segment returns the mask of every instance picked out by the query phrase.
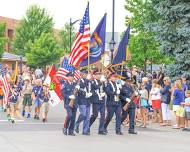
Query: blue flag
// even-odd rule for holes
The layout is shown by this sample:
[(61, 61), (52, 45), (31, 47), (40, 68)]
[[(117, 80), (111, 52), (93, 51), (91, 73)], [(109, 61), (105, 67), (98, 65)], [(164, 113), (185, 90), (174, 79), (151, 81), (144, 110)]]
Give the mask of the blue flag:
[(126, 31), (119, 45), (117, 51), (116, 49), (116, 53), (113, 59), (112, 64), (112, 65), (116, 65), (122, 63), (122, 62), (127, 60), (129, 55), (128, 46), (129, 39), (130, 33), (130, 24)]
[[(90, 41), (90, 64), (92, 64), (100, 60), (101, 60), (101, 55), (104, 53), (105, 49), (105, 43), (106, 27), (106, 18), (107, 14), (105, 14), (99, 23), (92, 35)], [(88, 57), (86, 58), (81, 62), (80, 67), (83, 67), (88, 65)]]

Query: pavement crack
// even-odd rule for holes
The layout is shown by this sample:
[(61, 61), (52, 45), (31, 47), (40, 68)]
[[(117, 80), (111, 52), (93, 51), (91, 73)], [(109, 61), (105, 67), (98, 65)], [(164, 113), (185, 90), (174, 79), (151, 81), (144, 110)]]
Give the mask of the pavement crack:
[(10, 147), (11, 145), (14, 150), (15, 148), (15, 152), (25, 152), (21, 150), (17, 145), (12, 142), (9, 138), (2, 134), (0, 134), (0, 137), (3, 139), (8, 143), (9, 143)]

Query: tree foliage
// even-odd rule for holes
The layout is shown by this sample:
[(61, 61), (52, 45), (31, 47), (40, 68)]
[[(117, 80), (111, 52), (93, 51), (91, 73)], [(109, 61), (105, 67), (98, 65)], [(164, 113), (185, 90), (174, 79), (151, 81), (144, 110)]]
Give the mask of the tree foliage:
[(129, 42), (129, 48), (132, 54), (132, 61), (128, 64), (131, 65), (137, 65), (140, 67), (146, 66), (146, 62), (149, 61), (153, 63), (153, 64), (170, 63), (170, 58), (161, 54), (159, 50), (159, 44), (154, 38), (156, 34), (152, 29), (152, 24), (158, 20), (159, 20), (160, 16), (158, 15), (154, 9), (154, 5), (158, 3), (158, 0), (126, 0), (126, 2), (125, 9), (131, 13), (132, 15), (132, 19), (128, 15), (126, 18), (126, 25), (131, 24), (132, 30), (132, 35)]
[[(131, 61), (128, 64), (130, 67), (134, 65), (138, 66), (139, 67), (143, 68), (145, 63), (145, 59), (150, 62), (154, 64), (161, 64), (163, 63), (168, 64), (172, 63), (172, 58), (165, 55), (162, 55), (159, 50), (153, 50), (155, 46), (148, 45), (143, 43), (148, 43), (148, 38), (146, 42), (143, 41), (144, 36), (143, 34), (139, 34), (137, 35), (132, 35), (130, 38), (130, 42), (129, 49), (132, 55)], [(146, 48), (143, 46), (145, 45), (149, 46)], [(146, 51), (145, 53), (145, 49), (147, 49)]]
[(70, 51), (70, 44), (72, 47), (72, 42), (74, 41), (75, 37), (75, 29), (73, 25), (71, 28), (71, 45), (70, 42), (70, 24), (68, 23), (66, 23), (60, 33), (60, 35), (61, 41), (60, 46), (63, 50), (64, 54), (68, 54)]
[(29, 43), (31, 51), (27, 53), (26, 52), (26, 56), (28, 64), (37, 67), (46, 67), (44, 66), (49, 65), (55, 62), (58, 62), (61, 55), (62, 55), (62, 51), (59, 47), (57, 42), (53, 34), (51, 33), (42, 33), (39, 38), (34, 40), (34, 43)]
[(32, 43), (41, 36), (42, 33), (49, 33), (53, 32), (53, 28), (54, 22), (53, 24), (53, 19), (44, 8), (40, 8), (40, 7), (36, 5), (32, 5), (26, 12), (26, 14), (23, 18), (19, 23), (18, 27), (16, 28), (14, 44), (14, 52), (20, 55), (26, 55), (24, 54), (31, 51), (31, 49), (30, 44)]
[(3, 52), (4, 54), (5, 49), (5, 45), (7, 41), (6, 37), (5, 36), (6, 24), (4, 23), (0, 23), (0, 59), (1, 59)]
[(178, 76), (183, 74), (188, 75), (190, 75), (190, 1), (186, 0), (161, 0), (155, 7), (155, 8), (157, 12), (161, 17), (159, 21), (155, 23), (155, 31), (157, 31), (158, 35), (157, 34), (157, 39), (160, 43), (160, 48), (163, 53), (169, 55), (173, 56), (176, 60), (175, 64), (168, 66), (168, 70), (167, 70), (170, 76)]

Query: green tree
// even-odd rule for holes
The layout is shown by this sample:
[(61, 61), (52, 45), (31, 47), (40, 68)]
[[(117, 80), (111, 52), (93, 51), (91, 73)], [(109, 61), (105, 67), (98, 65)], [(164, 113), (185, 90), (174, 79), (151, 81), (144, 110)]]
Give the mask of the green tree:
[[(172, 60), (173, 60), (170, 56), (164, 55), (157, 49), (158, 50), (154, 50), (155, 46), (152, 46), (150, 45), (155, 43), (148, 43), (148, 39), (146, 39), (146, 42), (144, 42), (144, 35), (141, 33), (137, 34), (139, 35), (131, 35), (130, 39), (129, 50), (132, 55), (131, 61), (129, 62), (128, 63), (128, 64), (130, 67), (134, 65), (138, 66), (139, 67), (143, 68), (145, 63), (145, 59), (153, 64), (163, 64), (161, 63), (169, 64), (173, 63)], [(151, 41), (150, 39), (149, 41)], [(143, 43), (147, 43), (145, 44)], [(147, 47), (144, 47), (145, 46)]]
[(42, 33), (40, 37), (39, 38), (34, 40), (34, 43), (30, 43), (30, 52), (27, 52), (26, 55), (27, 61), (29, 65), (36, 67), (45, 67), (45, 66), (59, 61), (59, 57), (60, 58), (62, 54), (62, 50), (60, 49), (56, 40), (53, 34), (51, 33)]
[(173, 56), (175, 59), (175, 63), (172, 65), (168, 66), (168, 74), (171, 76), (178, 76), (183, 74), (190, 75), (190, 1), (188, 0), (160, 0), (160, 1), (155, 7), (157, 13), (161, 16), (160, 20), (157, 21), (154, 28), (157, 33), (157, 39), (160, 43), (160, 48), (163, 53), (169, 55)]
[(53, 28), (54, 22), (53, 24), (53, 19), (47, 12), (44, 8), (40, 8), (40, 7), (36, 5), (32, 5), (26, 12), (26, 14), (23, 18), (19, 23), (18, 27), (16, 29), (15, 35), (15, 39), (13, 44), (15, 53), (19, 54), (20, 55), (25, 55), (26, 52), (30, 52), (31, 51), (30, 44), (32, 43), (41, 36), (42, 33), (49, 33), (53, 32)]
[(3, 52), (4, 54), (5, 49), (5, 45), (7, 41), (6, 37), (5, 36), (6, 24), (4, 23), (0, 23), (0, 59), (1, 59)]
[(68, 54), (70, 51), (70, 44), (71, 46), (75, 38), (75, 30), (74, 26), (71, 27), (71, 45), (70, 43), (70, 24), (68, 23), (66, 23), (63, 28), (60, 32), (60, 39), (61, 37), (60, 47), (63, 49), (64, 53), (64, 54)]
[(158, 3), (158, 0), (126, 0), (126, 2), (125, 9), (132, 14), (132, 21), (131, 17), (127, 16), (126, 19), (126, 25), (128, 25), (131, 20), (132, 33), (129, 44), (129, 48), (132, 53), (132, 61), (128, 64), (131, 65), (137, 65), (141, 67), (144, 66), (144, 68), (146, 68), (146, 64), (148, 60), (152, 62), (154, 64), (168, 63), (169, 59), (168, 57), (161, 54), (159, 50), (159, 44), (154, 38), (156, 33), (152, 30), (152, 24), (160, 18), (159, 13), (158, 15), (154, 9), (154, 5)]

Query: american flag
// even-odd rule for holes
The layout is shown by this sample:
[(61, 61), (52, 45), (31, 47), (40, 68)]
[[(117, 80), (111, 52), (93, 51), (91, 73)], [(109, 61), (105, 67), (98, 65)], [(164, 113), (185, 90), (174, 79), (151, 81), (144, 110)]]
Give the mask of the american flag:
[(3, 102), (4, 106), (8, 103), (8, 98), (10, 89), (10, 85), (8, 81), (8, 79), (6, 75), (7, 71), (7, 68), (3, 68), (1, 63), (0, 65), (0, 73), (1, 71), (0, 80), (0, 86), (1, 86), (3, 90), (4, 96)]
[(75, 67), (72, 66), (68, 64), (68, 59), (65, 57), (64, 57), (61, 67), (59, 68), (56, 74), (56, 76), (63, 79), (63, 80), (67, 80), (66, 74), (70, 72), (74, 72), (74, 77), (76, 81), (81, 78), (79, 71), (76, 70)]
[(76, 36), (72, 49), (70, 53), (70, 55), (69, 64), (75, 66), (73, 67), (78, 67), (84, 58), (85, 59), (88, 55), (89, 48), (90, 36), (90, 28), (89, 11), (89, 2), (85, 11), (83, 18), (80, 23), (80, 27), (79, 31)]

